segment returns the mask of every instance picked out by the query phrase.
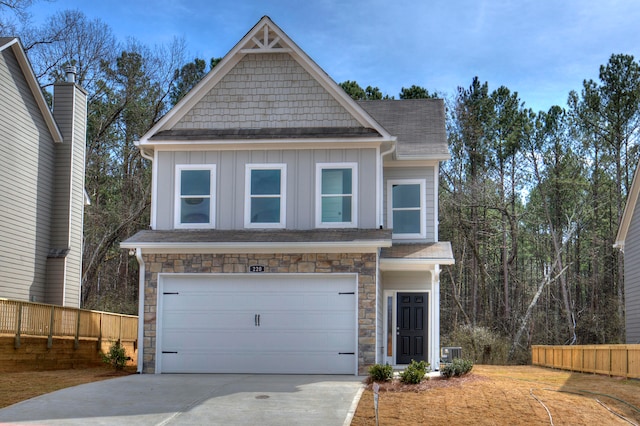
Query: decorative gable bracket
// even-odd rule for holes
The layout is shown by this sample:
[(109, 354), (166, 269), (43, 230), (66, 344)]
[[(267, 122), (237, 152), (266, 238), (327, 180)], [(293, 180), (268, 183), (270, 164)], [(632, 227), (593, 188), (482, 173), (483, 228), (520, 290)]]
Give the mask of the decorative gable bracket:
[[(267, 22), (262, 29), (257, 31), (255, 36), (251, 37), (251, 42), (247, 44), (245, 48), (241, 49), (241, 53), (247, 54), (254, 53), (265, 53), (286, 52), (290, 52), (293, 50), (281, 44), (282, 40), (281, 38)], [(249, 45), (252, 41), (253, 46)]]

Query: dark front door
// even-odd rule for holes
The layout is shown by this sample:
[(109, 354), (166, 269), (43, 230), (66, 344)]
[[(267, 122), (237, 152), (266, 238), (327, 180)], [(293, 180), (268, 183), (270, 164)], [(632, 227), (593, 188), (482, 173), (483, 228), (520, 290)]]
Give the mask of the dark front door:
[(428, 293), (397, 293), (397, 341), (396, 364), (410, 364), (411, 360), (420, 361), (427, 361), (428, 299)]

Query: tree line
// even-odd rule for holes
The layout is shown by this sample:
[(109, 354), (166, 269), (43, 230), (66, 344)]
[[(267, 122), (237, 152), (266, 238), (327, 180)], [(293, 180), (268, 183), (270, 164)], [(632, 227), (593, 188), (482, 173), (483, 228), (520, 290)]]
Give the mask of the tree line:
[[(444, 97), (447, 111), (447, 131), (451, 160), (442, 164), (440, 180), (440, 241), (451, 241), (456, 264), (441, 271), (441, 331), (444, 343), (466, 345), (480, 361), (525, 361), (530, 344), (624, 343), (624, 301), (623, 258), (613, 245), (637, 161), (640, 118), (640, 64), (630, 55), (614, 54), (601, 66), (598, 80), (585, 80), (582, 86), (569, 93), (566, 106), (553, 106), (547, 111), (531, 111), (517, 93), (504, 86), (493, 88), (476, 76), (448, 97), (415, 85), (402, 88), (398, 99)], [(108, 25), (99, 20), (90, 20), (80, 11), (61, 11), (40, 27), (24, 26), (19, 34), (46, 96), (52, 83), (63, 80), (62, 65), (73, 64), (78, 68), (78, 83), (89, 91), (86, 173), (86, 188), (92, 203), (85, 209), (85, 228), (82, 307), (130, 313), (137, 313), (137, 261), (119, 248), (119, 242), (149, 225), (150, 166), (133, 144), (217, 64), (220, 58), (187, 60), (185, 41), (179, 38), (165, 45), (148, 47), (132, 39), (117, 41)], [(339, 83), (353, 99), (392, 99), (375, 87), (362, 88), (355, 80)], [(0, 35), (16, 35), (22, 14), (13, 23), (0, 14)]]

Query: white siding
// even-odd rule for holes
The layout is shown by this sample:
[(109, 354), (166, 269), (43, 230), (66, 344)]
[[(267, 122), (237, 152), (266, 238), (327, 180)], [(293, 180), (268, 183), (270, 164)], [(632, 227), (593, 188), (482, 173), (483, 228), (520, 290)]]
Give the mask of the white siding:
[(38, 301), (45, 301), (46, 259), (49, 248), (50, 216), (52, 205), (54, 143), (15, 57), (10, 48), (0, 52), (0, 297), (28, 300), (34, 298)]

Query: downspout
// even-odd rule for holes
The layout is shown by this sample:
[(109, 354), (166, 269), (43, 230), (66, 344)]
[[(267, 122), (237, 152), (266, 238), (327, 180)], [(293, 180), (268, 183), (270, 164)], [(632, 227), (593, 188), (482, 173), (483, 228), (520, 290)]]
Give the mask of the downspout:
[(142, 255), (141, 248), (136, 248), (136, 256), (139, 266), (139, 295), (138, 318), (138, 345), (137, 368), (137, 373), (142, 373), (144, 354), (144, 319), (145, 315), (144, 311), (145, 279), (145, 264)]
[(150, 223), (149, 225), (150, 229), (154, 229), (156, 222), (156, 215), (157, 215), (155, 203), (156, 203), (157, 192), (156, 183), (157, 170), (155, 170), (157, 163), (155, 160), (155, 151), (151, 150), (151, 153), (147, 152), (144, 147), (137, 145), (140, 151), (141, 156), (146, 159), (150, 161), (152, 165), (152, 171), (151, 194), (151, 202)]
[(379, 211), (378, 226), (380, 229), (384, 228), (384, 224), (383, 220), (384, 216), (384, 180), (383, 176), (384, 162), (384, 157), (392, 153), (396, 148), (396, 140), (394, 140), (391, 146), (388, 150), (381, 153), (380, 156), (379, 182), (378, 183), (380, 188), (378, 192), (380, 196), (379, 201)]

